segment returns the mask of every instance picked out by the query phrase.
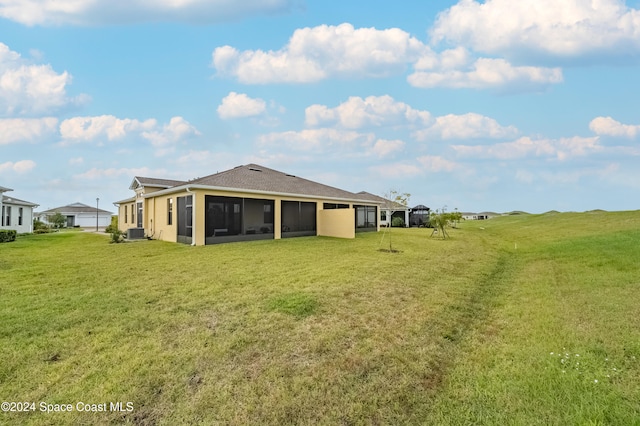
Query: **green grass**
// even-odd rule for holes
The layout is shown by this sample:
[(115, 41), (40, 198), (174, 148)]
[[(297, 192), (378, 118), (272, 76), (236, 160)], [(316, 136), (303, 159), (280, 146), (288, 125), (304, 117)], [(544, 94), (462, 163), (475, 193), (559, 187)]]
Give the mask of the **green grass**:
[(0, 400), (57, 403), (133, 402), (133, 412), (0, 413), (0, 424), (454, 424), (593, 424), (640, 425), (640, 267), (640, 212), (598, 212), (513, 215), (480, 222), (465, 222), (451, 232), (451, 240), (431, 239), (429, 229), (393, 229), (393, 254), (378, 250), (389, 246), (381, 233), (359, 234), (355, 240), (303, 238), (197, 247), (153, 241), (109, 245), (109, 237), (87, 233), (60, 233), (18, 237), (18, 241), (0, 245)]

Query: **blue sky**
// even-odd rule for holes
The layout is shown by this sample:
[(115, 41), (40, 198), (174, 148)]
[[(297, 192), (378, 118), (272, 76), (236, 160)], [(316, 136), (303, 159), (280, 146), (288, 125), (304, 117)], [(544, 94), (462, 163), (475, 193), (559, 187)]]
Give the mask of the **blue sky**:
[(383, 194), (391, 190), (411, 193), (409, 204), (469, 211), (627, 210), (640, 209), (640, 1), (472, 0), (430, 2), (262, 0), (164, 0), (148, 1), (58, 0), (0, 0), (0, 186), (13, 188), (12, 196), (37, 203), (44, 209), (79, 201), (115, 211), (112, 202), (131, 196), (128, 188), (134, 175), (189, 180), (244, 164), (255, 163), (345, 189)]

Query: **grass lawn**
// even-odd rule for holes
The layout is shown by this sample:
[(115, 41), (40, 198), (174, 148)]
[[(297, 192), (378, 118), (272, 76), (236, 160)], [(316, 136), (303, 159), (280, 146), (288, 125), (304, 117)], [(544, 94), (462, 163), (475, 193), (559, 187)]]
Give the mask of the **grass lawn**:
[[(109, 245), (107, 236), (77, 232), (26, 236), (0, 246), (0, 401), (35, 402), (35, 409), (24, 412), (0, 412), (0, 424), (452, 424), (535, 424), (640, 425), (640, 211), (524, 215), (461, 223), (448, 240), (431, 239), (429, 229), (393, 229), (394, 254), (378, 250), (389, 246), (382, 233), (364, 233), (351, 240), (316, 237), (236, 243), (199, 247), (153, 241)], [(41, 404), (73, 404), (70, 412), (43, 413)], [(81, 402), (99, 411), (106, 402), (106, 411), (80, 413)], [(110, 402), (123, 402), (123, 411), (110, 411)]]

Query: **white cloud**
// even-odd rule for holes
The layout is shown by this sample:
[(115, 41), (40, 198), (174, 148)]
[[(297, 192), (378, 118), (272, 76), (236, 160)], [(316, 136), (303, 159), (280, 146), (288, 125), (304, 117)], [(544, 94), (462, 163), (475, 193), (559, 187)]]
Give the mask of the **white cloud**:
[(232, 0), (155, 0), (151, 2), (144, 0), (129, 0), (125, 3), (116, 3), (101, 1), (63, 0), (52, 1), (44, 0), (0, 0), (0, 16), (28, 25), (98, 25), (162, 21), (196, 23), (202, 24), (223, 22), (256, 15), (280, 13), (290, 10), (295, 2), (291, 0), (244, 0), (240, 2)]
[[(508, 88), (512, 90), (540, 90), (551, 84), (561, 83), (563, 79), (562, 69), (558, 68), (552, 68), (529, 66), (514, 66), (504, 59), (479, 58), (463, 70), (445, 67), (431, 70), (425, 70), (425, 66), (417, 67), (415, 72), (407, 77), (407, 81), (413, 86), (421, 88), (431, 88), (438, 87), (483, 89), (487, 88), (502, 89)], [(461, 62), (455, 65), (462, 66)]]
[(528, 137), (521, 137), (515, 141), (486, 146), (453, 145), (452, 147), (459, 155), (467, 157), (484, 158), (491, 158), (505, 160), (510, 160), (528, 157), (554, 157), (560, 160), (565, 160), (572, 157), (587, 155), (592, 152), (596, 152), (602, 149), (599, 143), (599, 137), (594, 137), (586, 138), (577, 136), (569, 138), (549, 139), (544, 138), (535, 140)]
[(459, 168), (459, 164), (446, 159), (440, 156), (422, 156), (417, 158), (417, 161), (425, 168), (427, 172), (431, 172), (435, 173), (440, 172), (451, 172), (458, 168)]
[(176, 143), (185, 139), (197, 136), (201, 134), (197, 129), (182, 117), (177, 116), (172, 118), (169, 123), (164, 125), (161, 131), (146, 131), (142, 133), (143, 137), (151, 142), (154, 147), (161, 147)]
[(375, 143), (372, 148), (372, 152), (379, 157), (386, 157), (395, 152), (401, 151), (405, 147), (405, 143), (401, 140), (394, 140), (378, 139)]
[(36, 119), (0, 119), (0, 145), (4, 145), (19, 142), (31, 142), (54, 134), (57, 130), (58, 119), (50, 117)]
[(443, 41), (470, 47), (476, 51), (496, 54), (517, 56), (525, 51), (556, 57), (576, 57), (597, 53), (626, 55), (631, 52), (640, 52), (640, 11), (626, 6), (623, 0), (566, 1), (548, 0), (487, 0), (481, 3), (473, 0), (461, 0), (451, 8), (441, 13), (430, 32), (433, 42)]
[(425, 172), (419, 165), (403, 162), (397, 162), (397, 163), (378, 165), (370, 167), (369, 170), (375, 174), (383, 178), (397, 179), (404, 178), (409, 178), (421, 175)]
[(36, 163), (31, 160), (20, 160), (22, 161), (13, 162), (9, 161), (9, 162), (0, 163), (0, 173), (14, 173), (21, 174), (26, 173), (32, 170), (36, 167)]
[(110, 141), (121, 139), (133, 132), (139, 132), (152, 129), (156, 126), (157, 122), (153, 119), (142, 121), (134, 119), (120, 119), (111, 115), (76, 117), (64, 120), (60, 125), (60, 133), (65, 143), (84, 142), (91, 141), (105, 137)]
[(592, 131), (599, 135), (613, 136), (618, 137), (634, 138), (638, 135), (640, 135), (640, 125), (631, 125), (623, 124), (610, 117), (597, 117), (590, 122), (589, 127)]
[(334, 108), (329, 108), (324, 105), (313, 104), (305, 110), (305, 121), (307, 125), (314, 126), (338, 123), (342, 128), (357, 129), (374, 126), (388, 126), (414, 124), (424, 124), (430, 121), (430, 112), (417, 110), (402, 102), (396, 101), (389, 95), (382, 96), (370, 96), (364, 99), (359, 97), (351, 97), (346, 101)]
[(20, 54), (9, 49), (7, 45), (0, 42), (0, 114), (18, 115), (31, 114), (46, 114), (68, 105), (85, 103), (88, 98), (85, 94), (74, 98), (68, 98), (65, 88), (71, 83), (72, 77), (65, 70), (62, 74), (55, 72), (50, 65), (38, 65), (32, 64), (22, 58)]
[(74, 175), (74, 178), (94, 180), (107, 178), (109, 179), (121, 177), (146, 176), (157, 176), (164, 177), (168, 176), (167, 170), (161, 169), (157, 170), (146, 167), (142, 167), (140, 168), (93, 168), (83, 173)]
[(155, 155), (163, 155), (173, 150), (171, 145), (189, 138), (200, 135), (200, 133), (196, 128), (183, 118), (178, 116), (171, 118), (170, 122), (159, 129), (156, 119), (150, 119), (143, 121), (127, 118), (121, 119), (111, 115), (76, 117), (65, 120), (60, 124), (60, 133), (62, 137), (62, 145), (68, 145), (72, 143), (89, 142), (101, 142), (104, 137), (109, 141), (121, 140), (130, 136), (139, 137), (148, 140), (157, 150)]
[(502, 126), (494, 119), (475, 113), (468, 113), (461, 115), (455, 115), (451, 114), (435, 118), (435, 122), (430, 126), (422, 130), (417, 131), (412, 135), (419, 140), (426, 140), (431, 138), (450, 139), (492, 138), (509, 138), (518, 135), (518, 130), (513, 126)]
[(361, 133), (352, 131), (324, 128), (319, 129), (308, 129), (300, 131), (291, 131), (271, 133), (258, 137), (258, 147), (264, 147), (283, 148), (297, 151), (321, 153), (332, 151), (363, 151), (371, 147), (375, 140), (374, 134), (368, 133)]
[(384, 77), (404, 71), (408, 64), (415, 61), (429, 50), (427, 46), (406, 32), (397, 28), (380, 30), (373, 28), (363, 28), (355, 29), (349, 22), (337, 26), (323, 25), (312, 28), (296, 29), (285, 48), (276, 51), (249, 50), (241, 52), (230, 46), (223, 46), (215, 49), (212, 56), (213, 64), (219, 75), (227, 75), (235, 77), (242, 83), (251, 84), (261, 84), (282, 82), (299, 83), (315, 82), (330, 77)]
[(71, 158), (68, 160), (68, 164), (73, 165), (79, 165), (84, 163), (84, 159), (81, 157), (74, 157), (76, 158)]
[(218, 106), (217, 111), (220, 118), (225, 119), (241, 118), (255, 116), (263, 114), (266, 109), (266, 103), (264, 100), (257, 98), (251, 98), (245, 94), (239, 94), (235, 92), (230, 92), (226, 97), (222, 99), (222, 103)]

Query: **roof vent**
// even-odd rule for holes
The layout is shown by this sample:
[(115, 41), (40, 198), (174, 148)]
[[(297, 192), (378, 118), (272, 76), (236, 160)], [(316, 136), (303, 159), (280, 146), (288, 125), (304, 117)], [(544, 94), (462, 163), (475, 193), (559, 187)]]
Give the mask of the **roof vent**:
[(287, 177), (297, 177), (294, 175), (290, 174), (286, 174)]
[(249, 168), (250, 171), (262, 172), (262, 170), (254, 168)]

